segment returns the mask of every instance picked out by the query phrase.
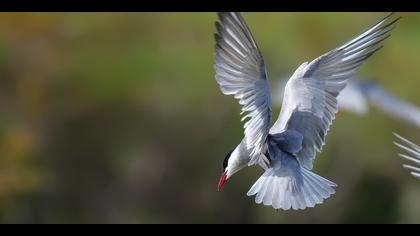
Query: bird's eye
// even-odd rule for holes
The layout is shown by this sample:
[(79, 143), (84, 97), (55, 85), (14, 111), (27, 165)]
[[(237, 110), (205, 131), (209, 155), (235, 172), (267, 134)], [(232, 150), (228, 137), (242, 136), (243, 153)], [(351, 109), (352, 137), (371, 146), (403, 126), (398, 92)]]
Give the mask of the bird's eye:
[(223, 163), (223, 169), (224, 171), (227, 167), (228, 163), (228, 161), (233, 151), (232, 149), (229, 153), (228, 151), (228, 153), (225, 157)]

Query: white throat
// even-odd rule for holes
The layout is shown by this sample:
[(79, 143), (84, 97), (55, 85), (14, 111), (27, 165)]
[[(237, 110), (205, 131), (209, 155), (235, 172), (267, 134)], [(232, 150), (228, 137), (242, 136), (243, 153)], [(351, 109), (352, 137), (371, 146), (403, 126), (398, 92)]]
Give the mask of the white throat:
[(229, 158), (227, 167), (226, 168), (227, 174), (227, 178), (229, 178), (234, 174), (240, 170), (247, 166), (247, 165), (250, 160), (249, 152), (247, 151), (246, 146), (244, 141), (242, 141), (234, 150), (231, 154), (230, 158)]

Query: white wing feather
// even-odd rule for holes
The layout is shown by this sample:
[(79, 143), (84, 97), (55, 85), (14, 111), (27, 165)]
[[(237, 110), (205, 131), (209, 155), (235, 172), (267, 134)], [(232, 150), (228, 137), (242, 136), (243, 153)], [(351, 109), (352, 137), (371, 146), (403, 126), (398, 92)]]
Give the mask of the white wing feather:
[(385, 112), (391, 116), (420, 127), (420, 108), (414, 105), (400, 99), (392, 95), (385, 90), (381, 87), (375, 84), (368, 84), (364, 90), (365, 95), (373, 105)]
[(401, 144), (396, 142), (394, 143), (408, 154), (399, 154), (399, 156), (411, 162), (413, 164), (404, 164), (403, 167), (409, 170), (411, 175), (419, 179), (420, 179), (420, 147), (410, 141), (395, 133), (393, 134), (404, 144)]
[(341, 91), (337, 98), (338, 102), (338, 106), (339, 110), (342, 110), (357, 114), (358, 115), (362, 116), (367, 114), (369, 109), (368, 102), (368, 101), (359, 84), (357, 80), (351, 79), (352, 80), (348, 80), (347, 86)]
[(278, 133), (287, 130), (294, 130), (300, 132), (303, 136), (302, 149), (295, 155), (302, 166), (308, 169), (312, 169), (316, 152), (320, 152), (325, 142), (325, 138), (337, 111), (337, 97), (340, 92), (346, 85), (346, 80), (352, 77), (360, 65), (369, 57), (383, 47), (377, 45), (389, 36), (389, 32), (393, 29), (393, 25), (399, 18), (389, 21), (391, 14), (386, 17), (355, 38), (344, 45), (323, 55), (309, 63), (305, 62), (300, 66), (289, 80), (286, 86), (285, 91), (282, 108), (278, 119), (270, 131), (270, 133)]
[(216, 44), (216, 62), (215, 66), (216, 74), (216, 79), (223, 94), (228, 95), (233, 95), (239, 102), (242, 106), (242, 110), (241, 114), (246, 113), (242, 120), (248, 119), (244, 126), (245, 138), (248, 150), (250, 150), (251, 158), (249, 165), (260, 163), (267, 160), (264, 155), (265, 143), (271, 123), (271, 103), (269, 87), (267, 80), (265, 66), (263, 58), (246, 24), (238, 13), (219, 13), (220, 22), (216, 22), (217, 33), (215, 34)]

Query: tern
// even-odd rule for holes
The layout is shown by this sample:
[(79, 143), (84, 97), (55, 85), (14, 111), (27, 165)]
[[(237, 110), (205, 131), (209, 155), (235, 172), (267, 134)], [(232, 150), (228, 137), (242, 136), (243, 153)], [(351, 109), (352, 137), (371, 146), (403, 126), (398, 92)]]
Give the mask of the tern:
[(418, 179), (420, 179), (420, 147), (415, 144), (409, 140), (395, 133), (394, 134), (403, 144), (397, 143), (399, 142), (394, 142), (395, 146), (396, 145), (407, 153), (408, 154), (398, 154), (398, 155), (413, 164), (403, 164), (403, 167), (409, 170), (411, 175)]
[[(338, 100), (338, 107), (340, 111), (345, 111), (353, 113), (360, 116), (366, 116), (369, 111), (369, 105), (373, 106), (390, 116), (418, 127), (420, 127), (420, 108), (415, 105), (403, 100), (392, 94), (376, 82), (369, 80), (364, 80), (360, 77), (356, 77), (348, 81), (347, 86), (342, 90), (337, 98)], [(285, 79), (280, 79), (276, 82), (275, 87), (278, 92), (273, 99), (276, 104), (281, 105), (283, 101), (284, 87), (288, 80)]]
[(247, 166), (258, 165), (266, 171), (256, 182), (246, 195), (251, 196), (256, 195), (255, 203), (271, 206), (275, 209), (304, 209), (321, 203), (335, 193), (336, 184), (312, 172), (313, 162), (317, 152), (320, 152), (325, 143), (325, 139), (337, 111), (337, 97), (346, 85), (347, 79), (351, 78), (366, 59), (382, 48), (381, 42), (389, 37), (394, 25), (400, 18), (392, 19), (391, 13), (345, 44), (326, 53), (312, 61), (301, 64), (288, 81), (286, 85), (282, 107), (277, 121), (271, 126), (271, 98), (264, 59), (248, 27), (239, 13), (218, 13), (218, 19), (215, 23), (216, 28), (215, 39), (215, 78), (223, 94), (234, 96), (242, 107), (242, 121), (246, 120), (244, 127), (244, 137), (237, 147), (228, 153), (223, 162), (223, 174), (218, 185), (218, 192), (231, 176)]

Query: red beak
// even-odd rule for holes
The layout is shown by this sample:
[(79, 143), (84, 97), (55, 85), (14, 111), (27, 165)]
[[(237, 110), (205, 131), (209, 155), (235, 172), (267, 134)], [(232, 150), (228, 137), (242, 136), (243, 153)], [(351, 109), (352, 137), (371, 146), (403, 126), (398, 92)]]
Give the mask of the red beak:
[(217, 191), (220, 191), (223, 186), (227, 180), (227, 171), (225, 171), (219, 181)]

